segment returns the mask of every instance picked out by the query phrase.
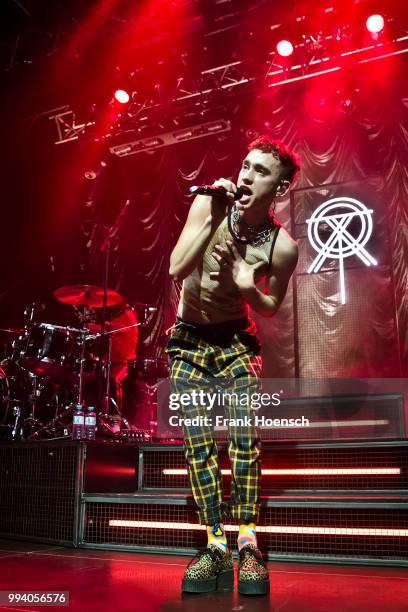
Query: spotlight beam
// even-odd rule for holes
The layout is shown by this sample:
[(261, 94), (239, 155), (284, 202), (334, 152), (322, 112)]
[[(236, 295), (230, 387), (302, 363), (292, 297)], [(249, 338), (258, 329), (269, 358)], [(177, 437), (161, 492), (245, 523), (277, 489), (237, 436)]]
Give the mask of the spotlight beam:
[(27, 16), (31, 17), (31, 14), (29, 10), (22, 4), (20, 0), (13, 0), (13, 1)]

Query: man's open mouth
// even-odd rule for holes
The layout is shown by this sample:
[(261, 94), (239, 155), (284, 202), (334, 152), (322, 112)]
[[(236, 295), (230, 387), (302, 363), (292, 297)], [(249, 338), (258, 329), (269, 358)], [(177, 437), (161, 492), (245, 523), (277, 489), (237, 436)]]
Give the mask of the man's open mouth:
[(250, 199), (252, 195), (252, 190), (248, 187), (244, 185), (240, 185), (240, 189), (242, 190), (243, 194), (239, 200), (240, 203), (242, 204), (246, 204)]

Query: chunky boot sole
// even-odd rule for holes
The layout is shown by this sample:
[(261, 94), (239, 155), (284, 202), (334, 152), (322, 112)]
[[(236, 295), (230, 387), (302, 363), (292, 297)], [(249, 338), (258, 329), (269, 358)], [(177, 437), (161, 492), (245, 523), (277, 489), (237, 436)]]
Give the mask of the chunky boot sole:
[(229, 569), (222, 572), (218, 575), (217, 580), (217, 589), (224, 591), (229, 591), (233, 590), (234, 586), (234, 573), (233, 569)]
[(182, 584), (182, 592), (199, 593), (204, 593), (208, 592), (215, 591), (217, 587), (217, 576), (212, 577), (207, 579), (198, 580), (200, 579), (183, 579)]
[(246, 595), (264, 595), (269, 593), (270, 589), (270, 582), (265, 580), (266, 581), (238, 581), (238, 593)]
[(219, 590), (228, 591), (233, 589), (234, 583), (234, 576), (233, 569), (221, 572), (218, 576), (214, 576), (210, 578), (201, 580), (197, 579), (183, 579), (182, 584), (182, 592), (199, 593), (204, 593)]

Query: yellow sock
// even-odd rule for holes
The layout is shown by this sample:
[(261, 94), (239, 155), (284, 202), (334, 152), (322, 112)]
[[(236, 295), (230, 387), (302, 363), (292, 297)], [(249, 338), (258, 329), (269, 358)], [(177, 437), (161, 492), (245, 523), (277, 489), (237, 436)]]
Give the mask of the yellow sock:
[(257, 540), (256, 533), (255, 529), (256, 529), (255, 523), (251, 522), (250, 523), (242, 524), (240, 525), (238, 537), (238, 549), (241, 550), (241, 548), (248, 544), (251, 544), (257, 547)]
[(226, 536), (223, 524), (219, 523), (207, 526), (208, 544), (214, 545), (220, 548), (225, 553), (227, 549), (227, 543)]

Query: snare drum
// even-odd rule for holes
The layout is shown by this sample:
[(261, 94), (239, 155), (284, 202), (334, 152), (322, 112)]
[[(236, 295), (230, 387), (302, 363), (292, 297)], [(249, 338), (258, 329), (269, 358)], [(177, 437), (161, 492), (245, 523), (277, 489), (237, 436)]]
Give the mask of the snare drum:
[(19, 353), (19, 363), (26, 369), (40, 376), (57, 376), (62, 374), (73, 362), (77, 345), (76, 341), (77, 335), (76, 331), (66, 327), (43, 323), (33, 325), (28, 328), (26, 333), (19, 341), (20, 348)]

